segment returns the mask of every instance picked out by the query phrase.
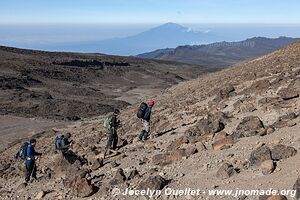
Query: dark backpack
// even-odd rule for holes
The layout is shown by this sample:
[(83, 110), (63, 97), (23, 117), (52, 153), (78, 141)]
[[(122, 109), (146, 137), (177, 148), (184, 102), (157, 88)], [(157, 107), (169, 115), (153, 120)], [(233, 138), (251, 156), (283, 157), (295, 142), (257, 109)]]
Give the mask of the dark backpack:
[(61, 136), (57, 136), (55, 140), (55, 147), (58, 151), (59, 150), (62, 148), (62, 141), (64, 138), (64, 137), (62, 134)]
[(18, 157), (19, 157), (23, 160), (25, 160), (27, 156), (27, 148), (29, 144), (30, 143), (26, 142), (22, 144), (19, 152), (18, 153)]
[(142, 102), (139, 107), (137, 113), (137, 117), (142, 119), (143, 118), (144, 118), (146, 110), (147, 110), (148, 106), (146, 103)]

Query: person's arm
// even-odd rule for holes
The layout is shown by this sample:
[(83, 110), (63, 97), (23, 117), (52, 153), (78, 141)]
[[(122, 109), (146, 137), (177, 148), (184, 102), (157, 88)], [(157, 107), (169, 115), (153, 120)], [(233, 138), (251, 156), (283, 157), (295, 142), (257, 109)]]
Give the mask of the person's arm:
[(111, 128), (113, 128), (117, 127), (117, 122), (118, 124), (116, 116), (113, 116), (111, 122)]
[(149, 106), (146, 110), (144, 117), (145, 120), (150, 120), (151, 110), (151, 109)]

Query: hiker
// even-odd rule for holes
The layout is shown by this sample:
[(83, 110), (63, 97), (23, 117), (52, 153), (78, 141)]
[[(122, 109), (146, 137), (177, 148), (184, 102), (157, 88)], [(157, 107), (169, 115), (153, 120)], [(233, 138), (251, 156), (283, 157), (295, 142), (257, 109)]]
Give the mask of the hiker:
[(152, 108), (155, 104), (155, 102), (152, 98), (147, 104), (143, 102), (140, 106), (137, 115), (137, 117), (141, 119), (144, 127), (143, 128), (139, 136), (139, 140), (142, 141), (143, 141), (147, 140), (150, 132), (150, 124), (151, 112)]
[(113, 113), (112, 113), (105, 119), (104, 126), (107, 130), (109, 135), (107, 144), (106, 148), (106, 152), (108, 150), (116, 150), (118, 141), (117, 129), (119, 128), (120, 124), (120, 120), (118, 120), (118, 115), (120, 114), (120, 110), (116, 109), (115, 109)]
[(39, 153), (35, 151), (36, 139), (30, 139), (30, 140), (26, 149), (26, 158), (25, 165), (26, 163), (25, 181), (26, 183), (29, 182), (31, 176), (35, 179), (37, 179), (36, 174), (37, 169), (36, 164), (36, 157), (34, 156), (42, 155), (42, 153)]
[(58, 135), (55, 140), (55, 146), (56, 150), (60, 151), (63, 155), (66, 155), (67, 151), (68, 152), (71, 145), (73, 141), (71, 139), (70, 141), (71, 135), (70, 133), (62, 133)]

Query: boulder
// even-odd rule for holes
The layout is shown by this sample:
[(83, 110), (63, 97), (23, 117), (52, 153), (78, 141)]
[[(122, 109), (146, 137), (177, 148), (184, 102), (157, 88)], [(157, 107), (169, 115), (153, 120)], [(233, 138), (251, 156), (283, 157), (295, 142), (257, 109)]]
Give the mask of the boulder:
[(296, 89), (292, 88), (281, 88), (283, 89), (279, 90), (277, 94), (284, 100), (288, 100), (292, 99), (297, 98), (299, 97), (299, 93)]
[(70, 187), (74, 194), (75, 195), (81, 198), (87, 197), (92, 195), (93, 194), (95, 190), (94, 188), (86, 178), (82, 178), (81, 176), (77, 175), (76, 175), (74, 179), (69, 183), (68, 187)]
[(103, 166), (103, 158), (98, 158), (95, 160), (94, 161), (92, 164), (91, 168), (92, 170), (96, 170)]
[(41, 199), (47, 194), (43, 191), (40, 191), (36, 196), (35, 199)]
[(173, 162), (178, 160), (182, 158), (183, 157), (188, 157), (196, 153), (197, 151), (197, 149), (196, 148), (191, 146), (185, 149), (178, 149), (174, 151), (164, 153), (155, 155), (153, 156), (152, 161), (155, 165), (160, 165), (162, 166), (170, 164)]
[(224, 163), (218, 171), (217, 170), (217, 175), (216, 173), (217, 178), (222, 179), (227, 179), (231, 177), (235, 174), (235, 170), (232, 164), (226, 163), (225, 164)]
[(275, 165), (273, 161), (274, 160), (267, 160), (263, 162), (262, 162), (260, 166), (261, 170), (263, 175), (268, 175), (272, 173), (275, 169)]
[(298, 117), (297, 114), (293, 113), (295, 112), (291, 112), (289, 113), (288, 113), (278, 117), (277, 121), (272, 125), (272, 127), (279, 128), (285, 127), (288, 126), (289, 122), (294, 119)]
[(271, 152), (270, 148), (264, 145), (260, 147), (251, 152), (250, 159), (249, 159), (251, 167), (252, 166), (257, 166), (261, 165), (261, 163), (267, 160), (272, 160), (271, 153)]
[(231, 147), (234, 143), (233, 137), (226, 134), (228, 133), (225, 132), (221, 132), (216, 134), (213, 140), (212, 146), (214, 150), (221, 150), (226, 149)]
[(300, 178), (298, 178), (293, 186), (293, 190), (297, 191), (296, 192), (295, 199), (300, 199)]
[(175, 150), (181, 147), (182, 145), (190, 143), (189, 142), (189, 141), (187, 137), (185, 136), (183, 136), (179, 138), (171, 142), (171, 143), (167, 148), (167, 150), (172, 151), (170, 150)]
[(263, 92), (268, 89), (271, 85), (270, 81), (265, 79), (263, 80), (259, 80), (253, 83), (247, 91), (254, 93), (258, 93)]
[(146, 179), (146, 180), (139, 183), (138, 188), (140, 190), (148, 190), (146, 189), (153, 190), (160, 190), (164, 188), (168, 183), (168, 181), (162, 177), (158, 175), (156, 176), (151, 176)]
[(137, 177), (141, 177), (141, 176), (137, 170), (138, 169), (133, 169), (130, 173), (127, 179), (127, 180), (131, 180)]
[(75, 162), (72, 164), (67, 160), (66, 160), (62, 154), (59, 154), (55, 157), (54, 162), (54, 177), (57, 178), (61, 178), (66, 179), (71, 177), (71, 178), (78, 173), (79, 173), (80, 169), (81, 169), (81, 165), (79, 161)]
[(219, 91), (218, 96), (222, 99), (224, 99), (229, 97), (233, 95), (234, 95), (234, 93), (235, 89), (233, 85), (229, 85), (223, 88)]
[(271, 151), (271, 155), (273, 160), (279, 160), (288, 158), (296, 155), (297, 154), (297, 150), (294, 148), (289, 146), (281, 145), (283, 144), (279, 144), (275, 146), (274, 146), (272, 150)]
[(239, 124), (233, 132), (233, 135), (235, 139), (241, 138), (244, 137), (249, 137), (257, 135), (261, 134), (260, 133), (262, 128), (264, 128), (264, 126), (261, 120), (256, 116), (248, 116), (244, 118), (243, 118)]
[(109, 182), (111, 186), (112, 185), (118, 185), (124, 183), (126, 181), (126, 177), (122, 168), (119, 168), (116, 172), (116, 173), (113, 179)]
[(208, 114), (207, 118), (202, 119), (197, 122), (195, 126), (192, 127), (186, 131), (186, 135), (193, 136), (201, 136), (206, 135), (212, 133), (216, 133), (222, 131), (225, 127), (227, 117), (224, 113), (220, 112), (215, 112), (217, 113), (209, 114)]

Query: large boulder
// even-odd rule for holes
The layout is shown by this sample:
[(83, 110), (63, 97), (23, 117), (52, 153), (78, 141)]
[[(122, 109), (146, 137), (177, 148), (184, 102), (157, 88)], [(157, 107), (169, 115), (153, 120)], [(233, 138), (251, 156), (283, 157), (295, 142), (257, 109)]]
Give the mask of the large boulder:
[(299, 97), (299, 93), (296, 89), (292, 88), (283, 88), (279, 90), (277, 94), (284, 100), (288, 100), (292, 99), (297, 98)]
[(234, 143), (233, 137), (231, 135), (227, 135), (227, 133), (225, 132), (221, 132), (217, 133), (213, 139), (213, 141), (212, 146), (214, 150), (223, 150), (231, 147)]
[(69, 186), (75, 195), (81, 198), (87, 197), (93, 194), (95, 190), (95, 189), (86, 178), (84, 178), (82, 177), (78, 175), (69, 183), (68, 187)]
[(271, 151), (271, 156), (273, 160), (279, 160), (288, 158), (296, 155), (297, 154), (297, 150), (294, 148), (289, 146), (281, 145), (283, 144), (279, 144), (275, 146), (274, 146)]
[(226, 163), (225, 164), (224, 163), (218, 171), (217, 170), (217, 175), (216, 173), (217, 178), (222, 179), (227, 179), (234, 175), (235, 174), (235, 170), (232, 164)]
[(216, 133), (222, 131), (225, 127), (226, 116), (225, 114), (221, 112), (219, 112), (212, 114), (208, 114), (207, 118), (202, 119), (197, 122), (196, 125), (187, 130), (186, 133), (187, 134), (190, 136), (201, 136), (206, 135), (212, 133)]
[(261, 169), (262, 174), (264, 175), (268, 175), (272, 173), (275, 169), (275, 165), (273, 161), (274, 160), (267, 160), (263, 162), (262, 162), (260, 167)]
[(140, 182), (139, 186), (138, 184), (138, 189), (143, 190), (148, 190), (146, 189), (153, 190), (160, 190), (164, 188), (168, 183), (168, 181), (162, 177), (158, 175), (156, 176), (152, 176), (148, 177), (145, 181)]
[(235, 89), (233, 85), (228, 85), (224, 87), (218, 92), (217, 96), (222, 99), (224, 99), (234, 95), (234, 93)]
[(264, 126), (262, 122), (259, 117), (255, 116), (248, 116), (244, 118), (243, 118), (239, 124), (233, 132), (233, 135), (235, 139), (246, 137), (249, 137), (262, 134), (261, 133), (263, 129), (264, 131)]
[(115, 176), (114, 177), (110, 182), (110, 185), (118, 185), (124, 183), (126, 181), (126, 177), (122, 168), (119, 168), (116, 172)]
[(179, 138), (171, 142), (171, 143), (167, 148), (168, 152), (169, 151), (175, 150), (181, 147), (182, 145), (190, 143), (189, 142), (189, 141), (187, 137), (185, 136), (183, 136)]
[(262, 165), (260, 164), (267, 160), (272, 160), (271, 153), (271, 152), (270, 148), (264, 145), (260, 147), (251, 152), (250, 158), (249, 160), (251, 165), (253, 166), (257, 166)]
[(172, 151), (160, 154), (154, 155), (152, 159), (152, 162), (156, 165), (162, 165), (162, 166), (170, 164), (173, 162), (178, 160), (182, 158), (183, 157), (188, 157), (196, 153), (197, 151), (197, 149), (196, 148), (191, 146), (185, 149), (179, 149)]
[(54, 170), (54, 176), (55, 178), (59, 178), (68, 179), (74, 177), (75, 174), (81, 173), (82, 169), (81, 171), (82, 166), (79, 160), (75, 161), (74, 163), (70, 163), (62, 154), (58, 154), (55, 158)]
[(279, 128), (285, 127), (289, 125), (287, 124), (292, 120), (298, 117), (298, 115), (297, 114), (293, 112), (288, 112), (290, 113), (287, 113), (278, 117), (277, 121), (272, 125), (272, 127)]

